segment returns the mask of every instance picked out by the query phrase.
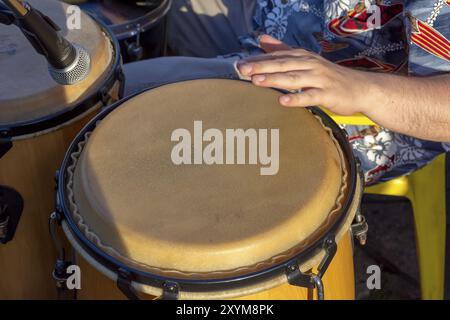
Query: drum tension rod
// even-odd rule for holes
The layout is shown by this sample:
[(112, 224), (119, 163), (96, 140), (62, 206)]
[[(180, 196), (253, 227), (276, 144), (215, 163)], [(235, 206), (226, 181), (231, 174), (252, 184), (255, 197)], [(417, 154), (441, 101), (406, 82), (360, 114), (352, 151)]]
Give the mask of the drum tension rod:
[[(354, 237), (359, 241), (360, 245), (365, 246), (367, 239), (368, 228), (368, 224), (365, 218), (361, 212), (361, 203), (357, 212), (353, 223), (351, 226), (351, 232)], [(364, 172), (363, 172), (360, 159), (356, 157), (357, 169), (359, 173), (361, 185), (361, 193), (364, 193), (365, 179)]]
[(319, 271), (315, 274), (311, 272), (309, 273), (304, 273), (301, 271), (297, 262), (293, 262), (287, 266), (286, 271), (287, 278), (290, 285), (311, 289), (317, 289), (318, 300), (324, 300), (324, 289), (322, 279), (323, 276), (329, 266), (335, 255), (337, 250), (337, 246), (334, 235), (330, 235), (326, 237), (323, 243), (323, 250), (325, 251), (325, 255), (317, 269)]
[(61, 226), (62, 216), (59, 209), (58, 203), (57, 206), (57, 211), (51, 214), (49, 221), (49, 232), (57, 252), (57, 259), (52, 274), (54, 280), (55, 280), (57, 291), (63, 291), (66, 289), (66, 285), (69, 275), (67, 272), (67, 268), (72, 264), (71, 262), (66, 260), (66, 256), (64, 247), (61, 241), (58, 236), (57, 231), (57, 226)]

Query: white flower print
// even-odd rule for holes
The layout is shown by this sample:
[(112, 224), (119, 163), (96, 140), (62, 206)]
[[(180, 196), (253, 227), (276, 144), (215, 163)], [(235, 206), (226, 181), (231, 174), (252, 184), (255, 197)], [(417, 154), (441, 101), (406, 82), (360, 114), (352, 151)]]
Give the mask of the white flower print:
[(264, 25), (266, 33), (275, 38), (279, 40), (283, 39), (287, 31), (288, 21), (288, 17), (284, 13), (283, 9), (279, 7), (275, 7), (272, 11), (268, 13)]
[(342, 13), (350, 10), (351, 0), (325, 0), (324, 3), (324, 8), (325, 16), (327, 20), (328, 21), (338, 17), (341, 16)]
[(363, 142), (364, 147), (367, 151), (367, 157), (370, 161), (374, 162), (378, 165), (385, 165), (391, 162), (392, 155), (394, 154), (395, 145), (393, 143), (393, 138), (391, 133), (387, 131), (382, 131), (375, 136), (371, 135), (365, 136)]
[(443, 149), (447, 152), (449, 152), (450, 150), (450, 143), (442, 143)]
[(268, 1), (270, 0), (258, 0), (257, 3), (260, 8), (264, 8), (268, 6)]
[(310, 11), (310, 7), (309, 3), (308, 3), (303, 0), (298, 0), (300, 1), (297, 1), (293, 4), (292, 9), (296, 12), (300, 12), (300, 11), (304, 12), (308, 12)]
[(395, 141), (398, 146), (398, 158), (403, 164), (407, 163), (416, 162), (420, 159), (423, 158), (426, 153), (425, 149), (422, 146), (422, 142), (415, 138), (403, 135), (397, 134)]

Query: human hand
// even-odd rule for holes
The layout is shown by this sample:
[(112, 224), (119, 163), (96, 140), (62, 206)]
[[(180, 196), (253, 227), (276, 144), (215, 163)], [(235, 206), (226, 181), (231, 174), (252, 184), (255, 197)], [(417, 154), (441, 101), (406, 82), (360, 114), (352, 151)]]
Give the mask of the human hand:
[(327, 108), (332, 112), (343, 115), (351, 115), (358, 112), (362, 112), (374, 104), (376, 95), (372, 93), (377, 90), (372, 73), (355, 70), (335, 64), (316, 54), (302, 49), (292, 49), (285, 44), (271, 37), (265, 35), (260, 38), (261, 47), (267, 54), (247, 59), (241, 62), (238, 67), (242, 75), (250, 77), (255, 85), (263, 87), (272, 87), (287, 90), (293, 92), (280, 97), (280, 104), (287, 107), (303, 107), (319, 105)]

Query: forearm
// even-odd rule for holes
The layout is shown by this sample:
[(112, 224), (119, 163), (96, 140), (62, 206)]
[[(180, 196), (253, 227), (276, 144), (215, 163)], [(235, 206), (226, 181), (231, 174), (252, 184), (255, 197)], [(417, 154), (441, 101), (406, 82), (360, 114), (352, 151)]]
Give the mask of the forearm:
[(348, 116), (361, 112), (380, 125), (397, 132), (425, 139), (446, 142), (450, 141), (450, 75), (427, 77), (407, 77), (395, 75), (360, 71), (341, 66), (325, 59), (318, 55), (302, 49), (291, 49), (293, 50), (277, 51), (252, 59), (248, 59), (239, 65), (239, 69), (242, 75), (250, 77), (255, 85), (265, 87), (273, 87), (292, 91), (280, 97), (280, 104), (286, 107), (305, 107), (315, 105), (322, 106), (337, 114)]
[(397, 132), (429, 140), (442, 141), (450, 141), (450, 75), (445, 75), (429, 77), (409, 77), (372, 73), (367, 75), (370, 83), (367, 93), (361, 93), (365, 100), (361, 111), (375, 122), (382, 126)]

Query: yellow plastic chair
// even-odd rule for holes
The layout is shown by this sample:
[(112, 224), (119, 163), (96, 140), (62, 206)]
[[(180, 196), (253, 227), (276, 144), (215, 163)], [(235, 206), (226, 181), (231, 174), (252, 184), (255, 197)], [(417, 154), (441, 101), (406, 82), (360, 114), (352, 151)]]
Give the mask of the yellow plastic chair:
[[(421, 295), (422, 299), (444, 299), (445, 261), (446, 225), (445, 167), (445, 155), (441, 155), (428, 165), (408, 176), (404, 176), (390, 181), (366, 188), (365, 193), (374, 194), (406, 197), (411, 203), (414, 215), (416, 242), (420, 275)], [(350, 117), (336, 115), (324, 109), (338, 124), (361, 125), (374, 125), (372, 121), (360, 113)]]

